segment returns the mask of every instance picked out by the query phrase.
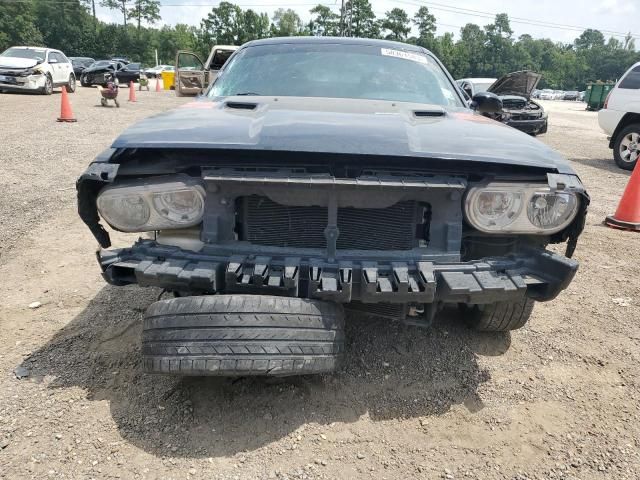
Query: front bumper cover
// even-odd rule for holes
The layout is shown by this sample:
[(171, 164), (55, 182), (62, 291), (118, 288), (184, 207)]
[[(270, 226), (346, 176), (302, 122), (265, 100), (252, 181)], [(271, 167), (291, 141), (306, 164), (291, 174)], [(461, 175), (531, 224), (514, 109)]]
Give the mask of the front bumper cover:
[(151, 240), (139, 240), (132, 248), (101, 250), (97, 254), (105, 280), (114, 285), (138, 284), (142, 286), (155, 286), (171, 290), (198, 294), (205, 293), (245, 293), (314, 298), (346, 303), (356, 300), (365, 303), (410, 303), (429, 304), (437, 302), (477, 304), (516, 300), (525, 296), (541, 301), (552, 300), (571, 282), (578, 268), (578, 262), (539, 248), (525, 247), (514, 255), (484, 259), (468, 262), (435, 263), (430, 261), (388, 262), (360, 260), (356, 261), (330, 262), (325, 258), (261, 257), (255, 255), (223, 257), (183, 250), (177, 247), (161, 245)]
[(0, 74), (0, 89), (7, 91), (38, 91), (44, 88), (46, 76), (42, 74), (35, 74), (27, 76), (9, 76)]
[(504, 121), (504, 123), (509, 126), (517, 129), (527, 133), (537, 133), (545, 129), (548, 121), (547, 118), (531, 119), (526, 119), (510, 118)]

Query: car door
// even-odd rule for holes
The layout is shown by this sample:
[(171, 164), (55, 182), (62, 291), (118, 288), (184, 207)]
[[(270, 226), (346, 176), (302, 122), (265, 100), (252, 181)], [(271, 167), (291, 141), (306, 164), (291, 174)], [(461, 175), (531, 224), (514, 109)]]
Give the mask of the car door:
[[(120, 84), (127, 84), (131, 81), (135, 81), (134, 80), (131, 69), (130, 70), (131, 65), (125, 65), (117, 71), (116, 75)], [(120, 64), (117, 65), (120, 66)]]
[(177, 95), (193, 96), (199, 94), (206, 85), (206, 74), (203, 62), (198, 56), (191, 52), (185, 51), (178, 51), (176, 55), (176, 60), (175, 88)]
[(214, 82), (217, 77), (219, 72), (231, 56), (238, 48), (234, 46), (214, 46), (207, 61), (205, 68), (205, 80), (206, 86)]
[(60, 73), (61, 78), (60, 82), (68, 82), (69, 77), (73, 72), (73, 67), (71, 62), (65, 55), (60, 52), (55, 52), (56, 57), (59, 59)]
[(47, 63), (50, 65), (52, 81), (54, 85), (58, 84), (62, 82), (62, 75), (60, 61), (58, 56), (56, 52), (49, 52), (47, 58)]

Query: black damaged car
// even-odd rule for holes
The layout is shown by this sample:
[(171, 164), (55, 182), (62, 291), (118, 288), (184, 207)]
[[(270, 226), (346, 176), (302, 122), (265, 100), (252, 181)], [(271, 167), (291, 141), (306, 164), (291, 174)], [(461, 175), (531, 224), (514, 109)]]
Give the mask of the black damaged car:
[(474, 78), (461, 79), (457, 81), (466, 96), (471, 100), (474, 95), (483, 92), (489, 92), (498, 96), (502, 102), (502, 108), (497, 112), (485, 115), (531, 135), (545, 134), (548, 129), (548, 116), (543, 107), (532, 99), (532, 95), (541, 78), (540, 74), (530, 71), (519, 71), (507, 74), (498, 79)]
[[(235, 52), (201, 100), (145, 120), (127, 130), (91, 164), (77, 182), (79, 214), (100, 244), (98, 259), (105, 280), (113, 285), (156, 286), (177, 296), (151, 304), (145, 315), (142, 338), (142, 357), (146, 372), (186, 375), (292, 375), (335, 371), (343, 359), (345, 309), (427, 326), (444, 306), (459, 307), (471, 326), (482, 331), (506, 331), (522, 327), (530, 317), (535, 302), (552, 300), (571, 283), (579, 264), (571, 258), (584, 225), (589, 198), (575, 172), (559, 154), (533, 138), (481, 115), (498, 111), (501, 101), (489, 93), (474, 97), (475, 112), (467, 107), (460, 89), (436, 57), (421, 47), (379, 40), (300, 37), (251, 41)], [(112, 249), (108, 229), (143, 234), (132, 246)], [(548, 245), (566, 243), (565, 255), (546, 249)]]
[(99, 60), (83, 70), (82, 74), (80, 77), (80, 82), (83, 87), (90, 87), (96, 85), (106, 87), (108, 79), (111, 76), (115, 77), (117, 73), (125, 67), (125, 64), (121, 62), (109, 60)]

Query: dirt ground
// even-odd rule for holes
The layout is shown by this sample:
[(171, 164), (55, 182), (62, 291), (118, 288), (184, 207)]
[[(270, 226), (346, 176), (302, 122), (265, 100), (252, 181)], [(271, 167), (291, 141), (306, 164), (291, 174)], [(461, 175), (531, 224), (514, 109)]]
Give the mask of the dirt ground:
[(121, 109), (98, 107), (97, 91), (83, 88), (71, 96), (77, 124), (56, 124), (60, 96), (0, 95), (0, 408), (0, 478), (7, 479), (437, 479), (637, 479), (640, 475), (640, 283), (638, 276), (640, 236), (602, 227), (602, 219), (615, 208), (630, 175), (615, 166), (595, 113), (584, 111), (584, 103), (545, 102), (550, 118), (549, 133), (539, 139), (567, 155), (593, 197), (586, 228), (575, 255), (582, 265), (575, 281), (555, 302), (537, 305), (530, 325), (510, 335), (484, 335), (467, 331), (453, 313), (444, 314), (432, 329), (425, 330), (366, 319), (350, 319), (348, 329), (348, 362), (344, 370), (332, 376), (275, 381), (154, 377), (141, 373), (139, 339), (143, 311), (159, 296), (159, 290), (109, 287), (101, 280), (94, 256), (96, 242), (75, 213), (74, 181), (91, 159), (110, 144), (114, 136), (134, 121), (184, 102), (169, 93), (141, 92), (135, 105), (124, 101)]

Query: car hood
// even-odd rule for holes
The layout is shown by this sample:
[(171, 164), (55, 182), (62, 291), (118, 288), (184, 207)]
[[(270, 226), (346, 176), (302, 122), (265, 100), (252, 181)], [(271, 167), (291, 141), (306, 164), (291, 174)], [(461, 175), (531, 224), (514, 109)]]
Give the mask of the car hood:
[(0, 68), (15, 68), (24, 69), (34, 67), (38, 62), (34, 59), (23, 58), (9, 57), (0, 57)]
[(461, 160), (534, 167), (562, 173), (574, 173), (562, 156), (542, 143), (517, 130), (462, 108), (446, 110), (441, 107), (419, 104), (366, 100), (284, 97), (229, 97), (218, 101), (204, 100), (189, 103), (180, 108), (148, 118), (128, 129), (113, 142), (113, 148), (133, 149), (140, 148), (266, 150), (397, 157), (412, 157), (426, 162), (430, 159)]
[(106, 71), (108, 67), (107, 65), (103, 65), (105, 66), (100, 66), (88, 67), (84, 68), (83, 73), (102, 72)]
[(542, 76), (541, 74), (529, 71), (519, 71), (510, 73), (498, 79), (489, 87), (487, 91), (500, 96), (507, 95), (517, 95), (529, 99), (531, 94), (538, 84)]

